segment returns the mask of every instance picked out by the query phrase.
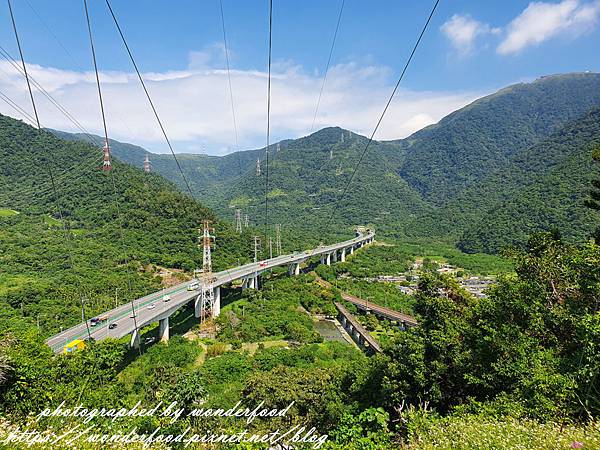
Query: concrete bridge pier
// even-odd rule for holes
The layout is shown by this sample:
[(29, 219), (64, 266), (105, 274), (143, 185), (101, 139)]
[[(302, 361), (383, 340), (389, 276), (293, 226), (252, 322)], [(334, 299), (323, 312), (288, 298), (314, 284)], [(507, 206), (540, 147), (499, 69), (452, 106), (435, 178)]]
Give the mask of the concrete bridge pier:
[(220, 313), (220, 301), (221, 299), (220, 286), (218, 286), (214, 288), (214, 302), (213, 307), (211, 313), (213, 318), (218, 316)]
[(349, 254), (352, 255), (354, 252), (354, 246), (353, 244), (350, 248)]
[(300, 271), (300, 263), (293, 263), (289, 265), (289, 269), (288, 272), (290, 276), (297, 275), (299, 275)]
[(333, 262), (337, 262), (338, 260), (337, 250), (336, 249), (333, 253), (332, 252)]
[(167, 318), (160, 319), (159, 322), (159, 337), (162, 342), (168, 342), (169, 338), (169, 317), (165, 317)]
[(330, 266), (331, 264), (331, 254), (329, 253), (327, 254), (321, 255), (321, 264), (326, 264), (324, 265)]
[(201, 294), (197, 296), (194, 301), (194, 314), (196, 318), (199, 318), (201, 314), (201, 306), (202, 300), (202, 296)]
[(340, 260), (341, 262), (345, 262), (346, 258), (346, 249), (344, 248), (343, 247), (340, 251)]
[(254, 276), (252, 276), (243, 280), (242, 289), (243, 290), (250, 288), (253, 289), (258, 289), (258, 275)]
[(138, 349), (140, 346), (140, 334), (138, 329), (136, 329), (132, 332), (131, 336), (130, 345), (131, 348)]

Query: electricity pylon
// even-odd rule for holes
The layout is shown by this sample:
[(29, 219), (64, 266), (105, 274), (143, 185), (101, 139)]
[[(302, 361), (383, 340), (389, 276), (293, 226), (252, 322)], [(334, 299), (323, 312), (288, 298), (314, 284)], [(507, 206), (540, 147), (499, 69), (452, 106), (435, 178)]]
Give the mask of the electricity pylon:
[(207, 220), (203, 220), (203, 230), (198, 230), (202, 235), (198, 238), (200, 242), (198, 246), (203, 248), (203, 267), (201, 277), (201, 296), (200, 319), (202, 325), (205, 315), (208, 310), (212, 311), (214, 306), (214, 292), (212, 284), (215, 281), (212, 273), (212, 267), (211, 248), (214, 236), (210, 234), (212, 230), (214, 233), (214, 228), (210, 227), (211, 221)]
[(242, 231), (241, 211), (240, 209), (236, 209), (235, 213), (236, 227), (236, 232), (240, 233), (241, 235)]
[(278, 256), (280, 256), (282, 253), (281, 236), (281, 224), (276, 224), (276, 251)]
[(109, 171), (112, 169), (110, 152), (110, 148), (107, 140), (105, 138), (103, 149), (103, 165), (102, 170), (105, 171)]

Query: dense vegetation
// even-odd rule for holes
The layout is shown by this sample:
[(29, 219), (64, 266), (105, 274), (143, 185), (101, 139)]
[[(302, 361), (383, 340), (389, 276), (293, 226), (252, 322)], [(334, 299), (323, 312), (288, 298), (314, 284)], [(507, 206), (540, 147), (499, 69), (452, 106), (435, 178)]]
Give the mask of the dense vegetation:
[[(249, 425), (252, 433), (302, 425), (328, 435), (326, 449), (448, 448), (577, 448), (599, 447), (600, 297), (600, 245), (581, 236), (598, 226), (598, 183), (590, 155), (598, 160), (597, 138), (600, 115), (595, 109), (581, 115), (580, 107), (567, 108), (561, 97), (573, 96), (580, 76), (538, 81), (536, 98), (560, 87), (573, 90), (554, 94), (555, 111), (542, 115), (546, 125), (527, 128), (525, 116), (517, 114), (516, 138), (522, 145), (504, 156), (513, 169), (490, 173), (500, 193), (490, 193), (486, 210), (520, 192), (513, 219), (525, 222), (513, 241), (506, 238), (514, 230), (502, 220), (498, 228), (487, 222), (477, 235), (462, 228), (464, 248), (494, 250), (504, 243), (522, 242), (504, 253), (511, 261), (484, 254), (466, 255), (448, 245), (390, 240), (387, 244), (357, 251), (347, 262), (315, 267), (317, 274), (334, 283), (330, 290), (318, 285), (312, 273), (290, 278), (278, 269), (261, 280), (261, 290), (224, 289), (222, 314), (216, 321), (216, 335), (202, 338), (196, 325), (182, 338), (190, 311), (183, 309), (174, 316), (172, 340), (143, 348), (141, 355), (127, 349), (124, 341), (106, 340), (69, 355), (54, 356), (43, 340), (49, 333), (78, 320), (80, 295), (86, 297), (91, 312), (159, 287), (156, 265), (189, 271), (200, 262), (195, 230), (203, 217), (215, 219), (219, 238), (214, 264), (219, 268), (246, 261), (251, 254), (249, 230), (240, 236), (209, 210), (177, 191), (169, 182), (116, 161), (112, 176), (99, 172), (99, 150), (83, 143), (63, 141), (0, 115), (0, 186), (0, 437), (12, 426), (42, 429), (79, 425), (77, 420), (53, 418), (34, 420), (36, 412), (62, 402), (93, 407), (155, 406), (160, 401), (175, 401), (188, 412), (197, 407), (229, 409), (239, 401), (282, 409), (294, 402), (287, 416), (271, 420), (260, 419)], [(354, 135), (340, 139), (340, 129), (328, 129), (299, 141), (288, 142), (274, 158), (274, 187), (270, 197), (278, 217), (296, 218), (299, 201), (317, 225), (325, 223), (311, 210), (340, 189), (364, 138)], [(408, 156), (406, 143), (374, 145), (374, 158), (359, 189), (371, 203), (340, 208), (336, 233), (345, 234), (353, 219), (396, 205), (398, 211), (435, 215), (440, 211), (405, 182), (390, 166), (398, 168)], [(315, 315), (334, 315), (333, 300), (339, 300), (339, 289), (415, 315), (419, 326), (403, 331), (370, 315), (359, 319), (380, 338), (382, 353), (369, 357), (345, 342), (324, 341), (316, 326)], [(223, 431), (232, 433), (248, 427), (244, 420), (153, 417), (119, 421), (94, 421), (98, 430), (151, 432), (159, 426), (166, 433)], [(438, 273), (432, 259), (457, 265), (472, 273), (500, 274), (486, 297), (476, 298), (461, 288), (455, 276)], [(481, 107), (492, 105), (500, 120), (516, 97), (528, 96), (526, 86), (508, 90), (467, 108), (468, 125), (483, 123)], [(418, 257), (424, 259), (414, 296), (402, 295), (393, 284), (371, 282), (372, 277), (404, 273)], [(325, 178), (314, 184), (293, 149), (299, 149), (322, 166)], [(261, 178), (241, 179), (247, 198), (234, 200), (258, 208)], [(390, 211), (382, 234), (401, 236), (407, 233), (394, 230), (409, 214), (395, 222)], [(537, 215), (543, 202), (554, 201), (558, 216)], [(336, 170), (328, 173), (329, 152), (342, 159)], [(544, 229), (553, 225), (564, 231), (541, 232), (525, 238), (529, 229)], [(52, 167), (59, 196), (45, 175)], [(459, 113), (437, 127), (441, 129), (461, 118)], [(572, 115), (581, 117), (564, 126), (559, 123)], [(154, 334), (156, 325), (144, 329), (144, 336)], [(322, 231), (315, 240), (333, 237)], [(0, 440), (0, 448), (16, 448)], [(442, 220), (431, 222), (445, 230)], [(78, 448), (97, 448), (83, 443)]]
[[(405, 139), (391, 142), (374, 142), (362, 163), (344, 200), (336, 205), (366, 143), (366, 138), (338, 128), (328, 128), (303, 138), (281, 142), (279, 152), (274, 144), (270, 151), (270, 182), (269, 193), (270, 223), (283, 223), (284, 242), (292, 248), (299, 248), (303, 239), (316, 243), (315, 232), (323, 239), (332, 239), (351, 231), (352, 225), (363, 224), (366, 216), (382, 236), (400, 238), (433, 238), (459, 244), (461, 249), (470, 252), (497, 252), (508, 244), (524, 245), (532, 232), (559, 229), (567, 239), (578, 240), (590, 235), (590, 216), (580, 201), (595, 170), (590, 164), (589, 153), (598, 140), (600, 124), (600, 74), (580, 73), (544, 77), (533, 82), (513, 85), (480, 99)], [(237, 153), (220, 158), (203, 155), (182, 155), (180, 159), (197, 192), (206, 196), (206, 203), (224, 218), (232, 221), (237, 206), (250, 215), (251, 223), (264, 224), (265, 179), (255, 175), (256, 158), (264, 159), (264, 149)], [(182, 187), (182, 180), (169, 155), (152, 155), (156, 170)], [(144, 150), (119, 143), (117, 156), (139, 167), (142, 163)]]
[[(158, 267), (190, 271), (202, 264), (202, 252), (197, 247), (197, 230), (203, 219), (216, 219), (212, 211), (181, 194), (175, 187), (158, 175), (145, 173), (113, 160), (114, 170), (108, 175), (100, 170), (101, 151), (87, 144), (63, 141), (46, 132), (39, 133), (28, 125), (0, 115), (0, 204), (4, 211), (16, 210), (19, 214), (1, 214), (0, 219), (0, 308), (3, 319), (0, 328), (6, 327), (13, 320), (24, 320), (30, 324), (39, 324), (45, 334), (56, 332), (60, 326), (68, 327), (81, 319), (80, 297), (87, 299), (88, 314), (94, 314), (127, 299), (140, 296), (159, 287)], [(237, 235), (228, 223), (217, 221), (218, 249), (215, 253), (214, 266), (218, 269), (248, 260), (252, 252), (250, 234)], [(57, 199), (50, 178), (51, 170), (56, 187)]]
[[(201, 398), (203, 407), (232, 407), (241, 397), (250, 404), (262, 402), (269, 407), (282, 408), (295, 401), (291, 414), (283, 420), (253, 422), (253, 432), (298, 424), (313, 426), (330, 437), (325, 448), (387, 449), (392, 448), (510, 448), (517, 445), (543, 449), (552, 443), (580, 441), (592, 449), (600, 440), (595, 419), (600, 411), (600, 403), (594, 394), (598, 387), (600, 328), (596, 311), (600, 292), (600, 247), (592, 243), (576, 246), (562, 242), (551, 234), (540, 234), (529, 240), (528, 250), (513, 253), (516, 273), (503, 276), (487, 298), (475, 299), (458, 287), (454, 278), (427, 270), (420, 272), (419, 290), (411, 305), (420, 325), (408, 331), (388, 330), (381, 355), (369, 358), (344, 343), (312, 343), (311, 319), (297, 308), (327, 299), (309, 275), (291, 279), (277, 276), (266, 282), (262, 292), (249, 291), (229, 299), (222, 318), (222, 333), (217, 343), (173, 337), (168, 345), (157, 344), (131, 363), (122, 343), (107, 340), (69, 357), (53, 358), (35, 328), (4, 331), (1, 343), (4, 378), (0, 407), (12, 421), (24, 420), (28, 412), (37, 411), (56, 398), (90, 407), (114, 404), (121, 407), (140, 401), (148, 407), (163, 399), (176, 400), (188, 411), (198, 406)], [(171, 433), (181, 433), (188, 425), (198, 432), (216, 427), (231, 432), (245, 426), (234, 419), (217, 421), (188, 418), (172, 423), (162, 418), (133, 420), (125, 424), (151, 432), (157, 426)], [(301, 345), (296, 349), (267, 345), (271, 339), (294, 339)], [(32, 425), (41, 428), (62, 422), (48, 418)], [(127, 425), (100, 422), (101, 429), (119, 429)], [(290, 324), (297, 324), (309, 331), (296, 335)], [(259, 341), (258, 346), (250, 347), (240, 341)], [(240, 316), (251, 325), (244, 329)], [(283, 312), (286, 323), (276, 320)], [(219, 342), (231, 344), (232, 351)]]

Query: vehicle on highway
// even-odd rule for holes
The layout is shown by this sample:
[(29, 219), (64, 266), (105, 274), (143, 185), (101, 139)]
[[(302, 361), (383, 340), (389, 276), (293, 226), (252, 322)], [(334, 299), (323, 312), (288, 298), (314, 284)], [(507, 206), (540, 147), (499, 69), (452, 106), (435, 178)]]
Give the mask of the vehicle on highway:
[(85, 347), (85, 342), (82, 340), (77, 339), (70, 342), (64, 346), (63, 353), (66, 354), (71, 353), (78, 350), (83, 350)]
[(169, 302), (171, 300), (171, 296), (169, 295), (164, 295), (163, 298), (163, 302)]
[(108, 316), (102, 316), (100, 317), (96, 317), (91, 319), (90, 322), (91, 326), (93, 327), (98, 325), (108, 320)]
[(259, 267), (266, 267), (267, 263), (265, 262), (261, 262), (260, 264), (259, 262)]
[(154, 342), (155, 342), (156, 338), (154, 337), (147, 337), (146, 339), (145, 337), (144, 344), (146, 345), (150, 344)]
[(108, 328), (111, 329), (113, 329), (117, 327), (117, 324), (115, 323), (111, 323), (113, 324), (110, 324)]
[(149, 305), (148, 305), (147, 309), (151, 309), (150, 310), (155, 308), (157, 306), (153, 303)]
[(199, 283), (198, 281), (193, 281), (187, 286), (187, 290), (190, 291), (196, 290), (200, 288)]

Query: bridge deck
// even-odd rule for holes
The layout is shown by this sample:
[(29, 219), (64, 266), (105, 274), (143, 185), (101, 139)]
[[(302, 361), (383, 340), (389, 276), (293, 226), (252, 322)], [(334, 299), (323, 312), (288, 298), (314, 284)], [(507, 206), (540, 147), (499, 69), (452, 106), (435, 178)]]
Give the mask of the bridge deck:
[[(47, 339), (46, 343), (56, 352), (60, 352), (67, 343), (75, 339), (86, 339), (90, 336), (97, 341), (108, 337), (115, 338), (121, 338), (131, 333), (135, 330), (169, 316), (174, 312), (196, 298), (200, 292), (196, 290), (188, 290), (189, 280), (182, 283), (137, 299), (101, 314), (108, 317), (107, 322), (89, 328), (89, 334), (85, 321)], [(355, 238), (327, 246), (320, 246), (314, 249), (276, 257), (262, 261), (254, 262), (237, 267), (214, 273), (214, 281), (210, 286), (215, 288), (236, 280), (246, 279), (256, 277), (264, 272), (276, 267), (302, 263), (312, 257), (331, 253), (368, 242), (374, 237), (374, 231), (366, 234), (360, 234)], [(168, 302), (162, 301), (165, 295), (171, 296)], [(109, 325), (113, 326), (112, 330)]]
[(344, 306), (337, 302), (333, 302), (338, 310), (346, 319), (352, 326), (363, 338), (375, 352), (379, 353), (381, 350), (379, 344), (372, 336), (356, 319)]
[[(379, 305), (349, 294), (342, 291), (341, 295), (343, 299), (353, 304), (362, 310), (373, 312), (388, 319), (404, 323), (407, 326), (417, 326), (418, 324), (417, 320), (411, 316)], [(323, 287), (331, 288), (331, 284), (319, 277), (316, 279)]]

